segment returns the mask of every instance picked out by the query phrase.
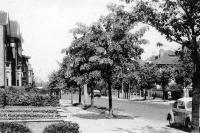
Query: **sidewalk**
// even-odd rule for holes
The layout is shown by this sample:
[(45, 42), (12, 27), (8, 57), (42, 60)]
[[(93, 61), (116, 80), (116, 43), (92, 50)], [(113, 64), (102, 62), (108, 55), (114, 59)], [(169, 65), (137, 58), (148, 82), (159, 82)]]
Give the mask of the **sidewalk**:
[[(143, 97), (135, 96), (130, 98), (132, 99), (127, 99), (119, 98), (115, 96), (111, 97), (115, 100), (128, 101), (143, 102), (151, 104), (159, 104), (166, 105), (170, 105), (170, 104), (175, 102), (175, 100), (170, 100), (172, 101), (166, 100), (162, 100), (161, 98), (151, 99), (153, 98), (149, 99), (147, 98), (145, 101)], [(108, 99), (108, 97), (104, 96), (103, 96), (100, 98)]]
[(80, 132), (83, 133), (161, 133), (184, 133), (184, 132), (179, 130), (167, 127), (164, 123), (146, 120), (138, 117), (132, 118), (124, 118), (118, 119), (112, 118), (114, 119), (108, 119), (100, 117), (100, 114), (97, 113), (84, 110), (78, 107), (74, 107), (70, 105), (70, 101), (66, 100), (61, 100), (60, 102), (61, 106), (58, 110), (60, 114), (65, 121), (70, 121), (78, 123), (80, 127)]

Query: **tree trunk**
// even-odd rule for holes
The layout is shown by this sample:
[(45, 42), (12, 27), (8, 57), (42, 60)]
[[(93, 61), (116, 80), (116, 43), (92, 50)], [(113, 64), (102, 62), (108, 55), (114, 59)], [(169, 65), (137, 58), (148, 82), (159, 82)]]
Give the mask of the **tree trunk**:
[(144, 98), (144, 100), (146, 100), (147, 94), (147, 89), (145, 89)]
[(120, 98), (120, 91), (118, 89), (118, 98)]
[(87, 103), (88, 95), (87, 88), (87, 84), (84, 84), (84, 105), (88, 104)]
[(94, 90), (92, 86), (91, 91), (91, 107), (95, 106), (94, 105)]
[(193, 86), (192, 101), (192, 123), (194, 128), (192, 130), (193, 133), (199, 133), (199, 119), (200, 103), (200, 97), (199, 93), (200, 85), (200, 64), (198, 64), (197, 66), (196, 64), (196, 69), (193, 76), (194, 76), (193, 79)]
[(108, 91), (109, 95), (108, 93), (109, 97), (109, 114), (112, 118), (113, 114), (112, 103), (112, 93), (111, 82), (109, 78), (108, 80)]
[(165, 100), (166, 100), (166, 95), (165, 88), (166, 87), (162, 86), (163, 95), (162, 99)]
[(131, 84), (129, 79), (129, 86), (128, 95), (128, 99), (131, 99)]
[(71, 90), (71, 103), (73, 106), (73, 92)]
[(81, 86), (79, 86), (79, 104), (81, 104), (81, 95), (82, 91), (81, 90)]
[(124, 98), (124, 89), (123, 82), (123, 78), (122, 80), (122, 98)]

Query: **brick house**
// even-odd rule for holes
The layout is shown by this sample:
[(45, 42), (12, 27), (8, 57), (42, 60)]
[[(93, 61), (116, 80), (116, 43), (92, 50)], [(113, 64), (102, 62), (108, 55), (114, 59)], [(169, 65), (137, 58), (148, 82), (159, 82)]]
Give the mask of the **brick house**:
[[(22, 53), (22, 46), (23, 40), (22, 36), (20, 32), (20, 27), (17, 21), (10, 20), (9, 17), (8, 13), (1, 11), (0, 12), (0, 87), (11, 86), (21, 86), (28, 85), (32, 84), (32, 80), (30, 84), (28, 80), (34, 78), (32, 77), (27, 77), (29, 76), (33, 76), (33, 73), (31, 67), (28, 68), (28, 66), (27, 64), (27, 68), (28, 69), (22, 68), (26, 66), (24, 63), (28, 64), (28, 62), (29, 57), (26, 62), (24, 60), (23, 62), (24, 56)], [(23, 74), (25, 73), (29, 73), (29, 70), (30, 68), (31, 74)], [(23, 79), (25, 79), (27, 80), (24, 84)]]

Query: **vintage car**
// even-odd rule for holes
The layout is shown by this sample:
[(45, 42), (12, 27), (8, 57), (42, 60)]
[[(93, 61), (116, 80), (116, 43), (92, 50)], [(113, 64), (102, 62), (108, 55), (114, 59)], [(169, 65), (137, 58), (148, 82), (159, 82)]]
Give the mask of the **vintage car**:
[(101, 92), (98, 90), (94, 90), (94, 97), (101, 97)]
[(167, 120), (169, 121), (170, 126), (173, 124), (179, 124), (184, 125), (189, 131), (191, 128), (191, 117), (192, 113), (191, 115), (192, 109), (192, 98), (190, 97), (183, 97), (185, 98), (181, 98), (176, 101), (172, 104), (172, 107), (170, 111), (167, 116)]

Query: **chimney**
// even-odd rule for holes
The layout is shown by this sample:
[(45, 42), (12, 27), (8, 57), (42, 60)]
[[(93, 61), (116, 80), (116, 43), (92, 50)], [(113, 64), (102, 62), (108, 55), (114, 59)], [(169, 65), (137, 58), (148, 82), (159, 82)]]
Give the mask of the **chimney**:
[(159, 58), (163, 56), (164, 54), (164, 49), (160, 49), (159, 52)]

